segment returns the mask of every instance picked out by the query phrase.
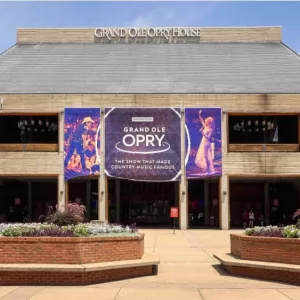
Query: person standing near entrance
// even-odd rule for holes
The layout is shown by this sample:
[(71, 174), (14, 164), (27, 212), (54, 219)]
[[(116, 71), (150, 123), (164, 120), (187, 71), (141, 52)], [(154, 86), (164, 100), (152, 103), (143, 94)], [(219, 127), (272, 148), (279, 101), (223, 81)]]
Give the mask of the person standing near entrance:
[(66, 155), (64, 163), (65, 168), (67, 167), (70, 160), (75, 150), (80, 157), (80, 162), (83, 170), (86, 169), (86, 165), (84, 153), (84, 148), (88, 145), (87, 134), (89, 130), (91, 130), (92, 123), (94, 123), (94, 122), (90, 117), (86, 117), (81, 124), (77, 127), (72, 136), (70, 142), (70, 144), (67, 155)]
[(260, 221), (260, 226), (264, 226), (264, 217), (262, 213), (259, 219)]
[(215, 128), (214, 119), (211, 117), (209, 117), (204, 120), (201, 115), (202, 111), (200, 109), (199, 113), (199, 117), (200, 121), (203, 126), (200, 130), (202, 134), (202, 138), (196, 156), (195, 160), (195, 164), (201, 169), (203, 173), (207, 174), (211, 174), (215, 173), (214, 164), (213, 165), (213, 160), (214, 154), (213, 156), (212, 138)]
[(248, 219), (249, 215), (247, 210), (246, 208), (242, 214), (243, 228), (246, 228), (247, 227)]
[(14, 201), (13, 216), (14, 217), (13, 222), (19, 223), (23, 223), (23, 209), (21, 203), (21, 199), (19, 197), (15, 197)]
[(249, 227), (252, 228), (253, 228), (255, 219), (255, 216), (252, 210), (250, 210), (249, 215)]

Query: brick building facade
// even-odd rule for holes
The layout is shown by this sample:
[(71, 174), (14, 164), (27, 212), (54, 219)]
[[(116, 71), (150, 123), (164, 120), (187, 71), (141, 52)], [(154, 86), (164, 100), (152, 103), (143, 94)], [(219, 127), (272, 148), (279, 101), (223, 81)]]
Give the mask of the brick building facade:
[[(141, 36), (99, 37), (94, 29), (19, 29), (17, 33), (17, 44), (0, 55), (1, 132), (0, 137), (0, 210), (2, 221), (9, 221), (8, 216), (15, 197), (20, 197), (31, 220), (36, 220), (48, 206), (56, 203), (60, 206), (79, 197), (88, 208), (89, 218), (93, 220), (92, 209), (98, 219), (126, 223), (129, 219), (122, 219), (130, 208), (122, 205), (122, 196), (127, 189), (146, 195), (146, 188), (133, 186), (118, 179), (108, 178), (102, 170), (99, 176), (80, 179), (66, 184), (63, 177), (64, 135), (64, 107), (100, 107), (102, 111), (107, 107), (216, 107), (222, 108), (222, 160), (223, 172), (221, 177), (196, 180), (188, 180), (183, 176), (168, 192), (174, 204), (179, 207), (179, 227), (184, 229), (193, 227), (191, 212), (203, 219), (196, 226), (214, 225), (223, 229), (240, 225), (242, 211), (246, 208), (254, 210), (258, 219), (263, 214), (265, 223), (278, 223), (283, 216), (287, 217), (300, 203), (300, 150), (300, 57), (282, 42), (281, 27), (197, 28), (200, 36), (172, 36), (168, 39), (163, 35), (149, 37), (141, 28)], [(49, 140), (34, 142), (6, 136), (10, 129), (17, 125), (20, 118), (45, 122), (53, 119), (57, 130)], [(240, 124), (251, 124), (272, 124), (276, 130), (271, 134), (254, 135)], [(193, 197), (202, 201), (196, 208), (189, 204)], [(165, 185), (152, 187), (161, 191), (169, 190)], [(103, 142), (100, 155), (103, 162), (105, 155)], [(182, 174), (184, 175), (184, 156), (182, 152)], [(212, 204), (213, 198), (218, 200), (216, 207)], [(113, 215), (109, 212), (113, 206)], [(44, 200), (44, 205), (37, 209)]]

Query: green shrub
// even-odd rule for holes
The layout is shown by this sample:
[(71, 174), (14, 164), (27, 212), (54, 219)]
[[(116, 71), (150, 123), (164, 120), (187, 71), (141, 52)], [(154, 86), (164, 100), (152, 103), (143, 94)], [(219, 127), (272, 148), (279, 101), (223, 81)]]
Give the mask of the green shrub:
[(291, 225), (284, 227), (283, 232), (283, 236), (287, 238), (299, 238), (300, 234), (300, 232), (298, 228), (294, 225)]
[(254, 232), (254, 228), (246, 228), (245, 232), (244, 233), (245, 235), (252, 236)]
[[(9, 227), (5, 228), (2, 232), (2, 235), (4, 236), (11, 237), (9, 236), (13, 237), (22, 236), (23, 228), (21, 227)], [(25, 230), (28, 230), (26, 227)]]
[(78, 225), (74, 227), (74, 235), (77, 237), (85, 237), (89, 236), (89, 233), (87, 225), (83, 224), (78, 224)]

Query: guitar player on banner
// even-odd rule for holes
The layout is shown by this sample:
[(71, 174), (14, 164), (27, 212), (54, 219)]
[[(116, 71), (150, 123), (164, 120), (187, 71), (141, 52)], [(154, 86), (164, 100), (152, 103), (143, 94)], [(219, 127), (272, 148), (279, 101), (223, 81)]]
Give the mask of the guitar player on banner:
[(71, 158), (76, 150), (77, 156), (81, 157), (80, 158), (80, 163), (83, 171), (84, 170), (86, 169), (86, 165), (84, 153), (86, 147), (89, 143), (88, 138), (88, 132), (92, 130), (92, 124), (95, 122), (90, 118), (92, 117), (85, 117), (83, 120), (82, 124), (79, 125), (74, 132), (70, 140), (70, 146), (67, 154), (65, 158), (64, 163), (65, 168), (67, 168)]

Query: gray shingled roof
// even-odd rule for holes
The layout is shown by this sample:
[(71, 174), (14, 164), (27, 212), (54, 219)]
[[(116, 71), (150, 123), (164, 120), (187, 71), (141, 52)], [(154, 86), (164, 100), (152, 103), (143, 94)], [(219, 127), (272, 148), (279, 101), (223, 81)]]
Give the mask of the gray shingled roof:
[(300, 57), (295, 54), (284, 45), (279, 43), (210, 43), (190, 44), (98, 44), (51, 44), (17, 45), (0, 56), (0, 93), (300, 93)]

